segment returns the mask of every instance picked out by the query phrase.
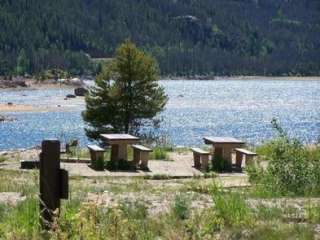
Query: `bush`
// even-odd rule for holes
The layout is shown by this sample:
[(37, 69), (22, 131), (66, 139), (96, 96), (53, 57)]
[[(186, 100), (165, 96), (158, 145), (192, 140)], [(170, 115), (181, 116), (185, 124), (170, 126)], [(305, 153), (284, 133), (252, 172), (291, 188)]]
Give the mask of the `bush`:
[(166, 149), (159, 147), (155, 147), (157, 148), (154, 148), (152, 153), (151, 154), (150, 158), (153, 159), (159, 160), (163, 160), (167, 159), (167, 153)]
[(183, 220), (188, 218), (190, 213), (189, 207), (190, 203), (189, 199), (187, 199), (187, 197), (181, 194), (179, 194), (175, 196), (174, 202), (172, 208), (173, 214), (179, 219)]
[(221, 172), (226, 171), (230, 171), (230, 170), (232, 167), (226, 160), (219, 156), (214, 156), (212, 168), (215, 171)]
[(232, 193), (224, 194), (220, 192), (216, 192), (213, 196), (214, 206), (217, 216), (221, 219), (224, 225), (231, 227), (242, 227), (240, 226), (250, 225), (250, 221), (252, 218), (250, 209), (247, 205), (245, 201), (239, 193)]
[(307, 147), (303, 145), (296, 139), (289, 138), (288, 136), (278, 124), (275, 119), (272, 122), (274, 129), (276, 129), (279, 135), (277, 138), (269, 142), (264, 149), (266, 156), (270, 161), (266, 170), (258, 169), (249, 169), (248, 173), (251, 181), (261, 184), (267, 189), (273, 192), (279, 192), (286, 195), (288, 194), (299, 195), (320, 193), (319, 183), (320, 185), (320, 160), (317, 159), (319, 147), (311, 152)]
[(0, 156), (0, 163), (3, 162), (5, 162), (7, 159), (5, 156), (1, 155)]

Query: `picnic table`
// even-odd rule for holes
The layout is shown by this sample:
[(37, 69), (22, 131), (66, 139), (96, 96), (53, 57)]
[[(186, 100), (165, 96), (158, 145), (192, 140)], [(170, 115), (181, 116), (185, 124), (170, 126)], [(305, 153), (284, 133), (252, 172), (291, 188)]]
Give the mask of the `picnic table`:
[(130, 144), (134, 144), (138, 143), (140, 139), (137, 137), (127, 134), (101, 134), (101, 136), (105, 141), (108, 145), (111, 145), (111, 161), (116, 161), (121, 159), (123, 160), (127, 160), (127, 145)]
[(232, 153), (235, 148), (239, 148), (243, 146), (245, 143), (244, 141), (240, 140), (230, 137), (205, 137), (204, 140), (205, 144), (210, 145), (212, 145), (214, 149), (214, 156), (222, 158), (229, 163), (231, 167), (232, 164)]

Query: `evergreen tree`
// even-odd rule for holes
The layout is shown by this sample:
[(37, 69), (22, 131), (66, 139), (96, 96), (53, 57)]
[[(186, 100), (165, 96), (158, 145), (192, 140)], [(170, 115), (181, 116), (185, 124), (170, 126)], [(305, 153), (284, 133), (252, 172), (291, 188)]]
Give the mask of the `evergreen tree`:
[(87, 136), (92, 139), (99, 139), (99, 134), (104, 133), (128, 133), (137, 134), (144, 123), (153, 118), (164, 109), (167, 99), (163, 88), (159, 86), (157, 82), (159, 74), (158, 66), (153, 58), (141, 51), (130, 41), (126, 41), (117, 49), (115, 58), (104, 66), (95, 81), (96, 85), (90, 89), (89, 93), (86, 98), (86, 109), (83, 113), (83, 119), (87, 122), (89, 127), (86, 130)]
[(29, 59), (28, 58), (24, 49), (22, 49), (21, 51), (20, 49), (19, 55), (17, 59), (16, 73), (19, 75), (23, 75), (27, 73), (28, 73), (30, 65)]

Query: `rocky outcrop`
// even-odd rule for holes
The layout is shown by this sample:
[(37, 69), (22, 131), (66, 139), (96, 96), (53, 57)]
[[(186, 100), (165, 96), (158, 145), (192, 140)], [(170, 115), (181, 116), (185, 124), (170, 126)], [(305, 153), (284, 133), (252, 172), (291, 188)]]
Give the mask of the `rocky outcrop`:
[(11, 121), (15, 121), (16, 119), (11, 117), (0, 115), (0, 123), (3, 122)]
[(24, 87), (28, 87), (28, 86), (24, 80), (0, 80), (0, 88), (11, 88)]
[(74, 90), (74, 94), (77, 96), (85, 96), (88, 92), (89, 91), (85, 88), (83, 87), (79, 87)]

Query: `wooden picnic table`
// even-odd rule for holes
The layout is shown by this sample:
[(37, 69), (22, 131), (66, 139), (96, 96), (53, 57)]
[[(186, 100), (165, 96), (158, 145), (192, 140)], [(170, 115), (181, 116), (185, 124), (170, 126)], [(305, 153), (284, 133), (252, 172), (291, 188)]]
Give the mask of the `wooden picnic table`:
[(116, 161), (121, 159), (123, 160), (127, 160), (127, 145), (130, 144), (134, 144), (138, 143), (140, 139), (137, 137), (127, 134), (101, 134), (101, 136), (105, 141), (108, 145), (111, 145), (111, 161)]
[(205, 137), (204, 140), (205, 144), (212, 145), (214, 150), (214, 156), (216, 157), (220, 157), (227, 161), (230, 166), (232, 165), (232, 153), (235, 148), (239, 148), (243, 146), (245, 143), (244, 141), (240, 140), (230, 137)]

